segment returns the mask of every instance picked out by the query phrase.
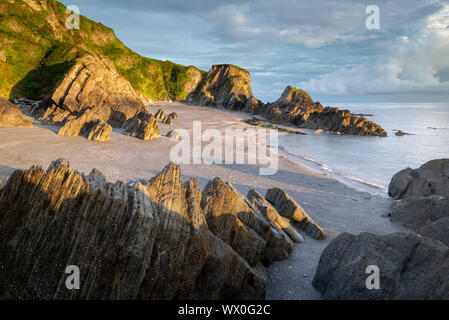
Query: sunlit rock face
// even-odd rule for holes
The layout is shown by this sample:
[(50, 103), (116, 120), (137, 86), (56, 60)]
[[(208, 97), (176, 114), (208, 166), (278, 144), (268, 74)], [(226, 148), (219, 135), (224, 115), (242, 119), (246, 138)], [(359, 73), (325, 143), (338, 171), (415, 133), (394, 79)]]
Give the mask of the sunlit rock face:
[[(191, 179), (183, 184), (179, 165), (169, 164), (150, 181), (125, 184), (119, 181), (115, 183), (107, 182), (103, 174), (95, 169), (87, 176), (71, 169), (70, 164), (62, 159), (54, 162), (47, 170), (35, 166), (28, 170), (16, 170), (0, 191), (0, 298), (7, 299), (261, 299), (265, 297), (265, 276), (263, 266), (277, 260), (287, 259), (292, 249), (292, 242), (231, 185), (217, 178), (210, 182), (203, 192), (199, 189), (197, 179)], [(78, 266), (81, 273), (80, 290), (68, 290), (65, 283), (68, 276), (65, 271), (68, 265)]]
[(249, 72), (236, 66), (226, 64), (224, 65), (214, 65), (195, 90), (189, 96), (187, 101), (191, 103), (197, 103), (203, 105), (221, 106), (227, 109), (236, 110), (242, 110), (245, 106), (248, 100), (252, 96), (250, 76)]
[(22, 112), (17, 106), (6, 99), (0, 95), (0, 127), (4, 126), (9, 127), (33, 127), (33, 124), (26, 118)]

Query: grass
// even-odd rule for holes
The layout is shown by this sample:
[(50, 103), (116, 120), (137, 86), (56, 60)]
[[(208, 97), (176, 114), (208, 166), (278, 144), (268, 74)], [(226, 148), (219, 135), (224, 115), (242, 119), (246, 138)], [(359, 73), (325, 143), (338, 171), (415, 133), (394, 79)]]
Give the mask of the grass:
[[(125, 46), (115, 35), (113, 30), (101, 24), (82, 16), (80, 20), (80, 30), (67, 30), (64, 25), (66, 17), (66, 7), (55, 0), (48, 0), (48, 12), (30, 10), (29, 6), (22, 0), (16, 0), (14, 4), (3, 0), (0, 4), (0, 50), (6, 56), (6, 61), (0, 61), (0, 94), (7, 97), (13, 98), (21, 96), (33, 98), (48, 94), (63, 75), (85, 51), (91, 51), (107, 57), (113, 62), (117, 69), (131, 84), (137, 93), (154, 100), (166, 99), (183, 100), (187, 98), (187, 94), (183, 90), (187, 82), (191, 80), (187, 72), (189, 67), (176, 64), (170, 61), (163, 61), (142, 57)], [(57, 21), (55, 29), (45, 20), (52, 17)]]

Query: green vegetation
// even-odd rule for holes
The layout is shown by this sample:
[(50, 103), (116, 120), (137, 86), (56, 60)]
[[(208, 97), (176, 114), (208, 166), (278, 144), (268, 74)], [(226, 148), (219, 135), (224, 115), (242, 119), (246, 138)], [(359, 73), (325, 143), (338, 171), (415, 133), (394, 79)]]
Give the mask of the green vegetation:
[(297, 130), (293, 130), (279, 127), (269, 123), (263, 121), (258, 119), (259, 118), (253, 118), (249, 119), (243, 120), (240, 121), (249, 124), (253, 126), (257, 126), (269, 129), (276, 130), (280, 132), (292, 134), (301, 134), (303, 135), (307, 133)]
[(78, 57), (89, 51), (97, 53), (108, 58), (113, 62), (117, 69), (131, 84), (137, 93), (154, 100), (163, 99), (182, 100), (186, 98), (188, 94), (184, 90), (185, 85), (189, 80), (188, 67), (176, 64), (169, 61), (163, 61), (142, 57), (125, 46), (115, 35), (113, 30), (81, 16), (80, 25), (80, 30), (69, 30), (64, 26), (67, 15), (65, 6), (54, 0), (47, 0), (47, 10), (34, 11), (22, 0), (16, 0), (14, 4), (3, 0), (0, 5), (0, 94), (12, 98), (23, 96), (31, 98), (39, 98), (50, 93), (59, 80), (73, 65)]

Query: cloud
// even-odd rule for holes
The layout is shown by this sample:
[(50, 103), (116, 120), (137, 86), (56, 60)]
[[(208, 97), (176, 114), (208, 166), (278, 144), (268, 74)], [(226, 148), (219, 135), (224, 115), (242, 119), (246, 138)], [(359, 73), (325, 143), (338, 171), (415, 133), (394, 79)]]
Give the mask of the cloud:
[(449, 77), (449, 63), (446, 57), (449, 20), (442, 9), (446, 3), (439, 0), (423, 0), (411, 2), (407, 0), (379, 1), (381, 24), (380, 30), (367, 30), (365, 26), (365, 6), (373, 4), (371, 0), (326, 0), (314, 1), (280, 0), (231, 0), (227, 1), (209, 0), (186, 1), (176, 0), (95, 0), (61, 0), (67, 5), (79, 5), (82, 14), (113, 28), (120, 39), (133, 50), (146, 56), (199, 67), (207, 71), (213, 63), (230, 63), (242, 66), (252, 72), (253, 93), (262, 100), (275, 100), (287, 85), (305, 86), (315, 94), (340, 94), (344, 95), (394, 93), (402, 91), (406, 93), (415, 90), (430, 95), (445, 89), (443, 84)]
[(414, 36), (399, 36), (392, 40), (386, 51), (378, 58), (351, 68), (342, 68), (335, 72), (326, 74), (300, 83), (303, 88), (317, 94), (345, 95), (382, 94), (398, 94), (449, 95), (449, 82), (447, 78), (441, 79), (439, 75), (448, 71), (449, 61), (449, 31), (446, 27), (449, 17), (449, 7), (447, 3), (437, 12), (427, 17), (424, 27)]

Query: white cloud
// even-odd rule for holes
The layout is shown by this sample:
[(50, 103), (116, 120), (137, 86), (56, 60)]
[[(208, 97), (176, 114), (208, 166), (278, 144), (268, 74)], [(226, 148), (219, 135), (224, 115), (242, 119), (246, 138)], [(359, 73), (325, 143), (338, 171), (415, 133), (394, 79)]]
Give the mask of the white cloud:
[(337, 95), (366, 94), (436, 94), (449, 95), (449, 81), (439, 81), (438, 72), (449, 69), (449, 30), (446, 26), (449, 22), (449, 4), (446, 4), (436, 13), (427, 18), (425, 26), (415, 36), (398, 36), (386, 51), (374, 61), (364, 63), (358, 66), (350, 68), (343, 68), (337, 71), (300, 83), (301, 87), (315, 94), (319, 93)]

